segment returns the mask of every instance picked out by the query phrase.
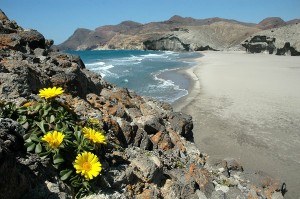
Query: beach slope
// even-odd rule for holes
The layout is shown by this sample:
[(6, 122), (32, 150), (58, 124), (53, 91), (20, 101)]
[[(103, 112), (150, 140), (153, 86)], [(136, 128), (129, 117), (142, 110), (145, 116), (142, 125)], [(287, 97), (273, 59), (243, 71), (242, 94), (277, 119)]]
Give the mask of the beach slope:
[(175, 110), (184, 112), (193, 116), (194, 124), (194, 135), (196, 144), (201, 150), (210, 154), (211, 159), (221, 159), (225, 157), (231, 157), (239, 160), (246, 169), (261, 170), (281, 179), (288, 184), (288, 192), (285, 198), (298, 198), (300, 194), (299, 188), (300, 184), (300, 130), (300, 57), (278, 56), (263, 54), (247, 54), (243, 52), (203, 52), (204, 56), (197, 59), (198, 65), (186, 71), (192, 79), (192, 87), (189, 94), (174, 105)]

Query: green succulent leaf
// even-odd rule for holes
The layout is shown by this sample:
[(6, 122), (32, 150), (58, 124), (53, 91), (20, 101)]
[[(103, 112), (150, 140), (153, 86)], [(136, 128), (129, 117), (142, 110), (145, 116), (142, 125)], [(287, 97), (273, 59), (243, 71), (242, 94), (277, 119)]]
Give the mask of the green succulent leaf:
[(55, 121), (55, 117), (56, 116), (52, 115), (50, 117), (49, 123), (53, 123)]
[(36, 124), (41, 130), (45, 135), (46, 133), (44, 126), (45, 124), (44, 120), (40, 121), (42, 122), (36, 122), (38, 121), (35, 122)]
[(36, 143), (35, 152), (36, 153), (41, 153), (42, 151), (42, 147), (40, 143), (38, 143), (37, 145)]
[(80, 131), (75, 131), (74, 134), (77, 141), (79, 142), (82, 134), (81, 133)]
[(55, 164), (59, 164), (65, 161), (62, 156), (61, 156), (58, 154), (57, 154), (53, 156), (53, 163)]
[(42, 159), (47, 157), (51, 152), (50, 150), (45, 152), (39, 153), (39, 154)]
[(29, 128), (29, 124), (30, 123), (26, 122), (22, 124), (22, 126), (24, 129), (28, 129)]
[(67, 170), (63, 170), (60, 172), (61, 180), (63, 181), (68, 179), (72, 173), (73, 171), (69, 169), (65, 169)]
[(41, 139), (36, 136), (38, 135), (32, 134), (30, 137), (31, 140), (37, 142), (41, 142)]
[(42, 106), (42, 104), (39, 104), (35, 106), (33, 111), (35, 111), (35, 112), (39, 110)]
[(47, 107), (47, 109), (44, 109), (43, 112), (42, 117), (43, 117), (47, 116), (49, 112), (51, 109), (51, 107)]
[(31, 144), (27, 146), (27, 151), (29, 152), (34, 150), (36, 145), (35, 143), (29, 143)]

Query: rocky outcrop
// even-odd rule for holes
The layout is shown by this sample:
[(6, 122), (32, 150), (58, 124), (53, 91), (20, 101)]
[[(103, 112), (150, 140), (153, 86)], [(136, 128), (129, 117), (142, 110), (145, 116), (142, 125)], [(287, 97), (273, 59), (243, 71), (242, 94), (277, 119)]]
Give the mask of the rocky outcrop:
[(276, 48), (274, 44), (276, 39), (274, 38), (267, 37), (265, 36), (261, 36), (257, 35), (257, 36), (252, 37), (250, 41), (247, 40), (241, 45), (246, 48), (246, 52), (255, 53), (268, 52), (269, 54), (273, 54)]
[(266, 52), (270, 54), (283, 55), (300, 56), (300, 24), (293, 24), (291, 25), (287, 25), (283, 27), (267, 30), (256, 33), (249, 38), (240, 44), (245, 48), (247, 52), (253, 53), (257, 53)]
[(148, 40), (144, 42), (143, 43), (145, 47), (143, 47), (147, 50), (159, 50), (184, 51), (190, 51), (190, 45), (188, 44), (183, 43), (179, 38), (172, 35), (169, 36), (165, 37), (163, 37), (158, 39)]
[[(21, 105), (28, 101), (38, 100), (37, 94), (40, 88), (55, 86), (61, 87), (66, 91), (64, 95), (58, 98), (59, 103), (67, 107), (80, 119), (85, 121), (90, 118), (95, 118), (102, 122), (105, 135), (108, 139), (108, 145), (100, 149), (102, 154), (101, 161), (103, 169), (99, 178), (95, 183), (95, 194), (85, 198), (207, 198), (224, 197), (255, 198), (264, 194), (267, 198), (282, 197), (283, 189), (280, 183), (267, 176), (254, 175), (258, 177), (244, 175), (243, 171), (237, 162), (229, 159), (224, 160), (221, 164), (211, 165), (207, 164), (207, 156), (199, 151), (192, 142), (193, 138), (193, 125), (191, 117), (182, 113), (173, 112), (169, 104), (140, 96), (124, 88), (118, 88), (104, 81), (101, 77), (87, 70), (79, 57), (58, 52), (49, 48), (54, 42), (46, 40), (39, 32), (32, 30), (24, 30), (15, 23), (10, 21), (1, 10), (0, 15), (1, 22), (0, 33), (1, 42), (0, 49), (0, 116), (0, 169), (0, 198), (71, 198), (73, 193), (69, 187), (62, 182), (47, 158), (43, 159), (25, 150), (23, 137), (25, 130), (19, 123), (9, 118), (9, 114), (5, 112), (7, 104), (3, 100)], [(267, 183), (255, 183), (262, 178), (268, 178)]]

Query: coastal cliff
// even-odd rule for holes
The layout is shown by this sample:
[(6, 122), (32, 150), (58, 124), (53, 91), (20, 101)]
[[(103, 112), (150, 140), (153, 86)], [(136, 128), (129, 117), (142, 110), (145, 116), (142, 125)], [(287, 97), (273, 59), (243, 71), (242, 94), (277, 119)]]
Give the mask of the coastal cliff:
[(87, 70), (80, 57), (59, 52), (51, 48), (53, 41), (45, 39), (37, 30), (25, 30), (10, 19), (0, 10), (0, 111), (0, 176), (0, 198), (72, 198), (74, 194), (70, 186), (60, 179), (59, 175), (49, 159), (27, 151), (24, 145), (24, 139), (28, 126), (12, 119), (16, 117), (14, 110), (8, 103), (15, 103), (17, 107), (28, 106), (28, 102), (37, 102), (39, 90), (46, 87), (62, 87), (66, 93), (58, 98), (58, 102), (71, 112), (83, 122), (93, 118), (102, 123), (109, 144), (101, 148), (103, 170), (95, 183), (96, 190), (94, 195), (86, 196), (85, 198), (230, 198), (282, 198), (286, 190), (285, 184), (261, 172), (249, 173), (244, 172), (243, 167), (234, 159), (224, 159), (209, 165), (207, 161), (208, 156), (200, 152), (193, 143), (193, 124), (191, 116), (178, 112), (174, 112), (169, 104), (137, 95), (128, 89), (116, 87), (103, 80), (101, 76)]
[[(249, 37), (259, 33), (261, 36), (269, 36), (268, 32), (274, 29), (284, 29), (284, 31), (273, 31), (278, 33), (277, 37), (282, 38), (284, 42), (290, 42), (289, 39), (291, 37), (299, 42), (299, 38), (292, 34), (294, 31), (293, 25), (299, 23), (299, 19), (292, 20), (286, 22), (280, 18), (276, 17), (267, 18), (256, 24), (239, 22), (239, 21), (217, 18), (200, 19), (186, 18), (175, 15), (166, 21), (142, 24), (131, 21), (126, 21), (116, 25), (105, 26), (99, 27), (94, 30), (81, 29), (77, 29), (71, 37), (57, 47), (62, 50), (81, 50), (104, 49), (129, 49), (152, 50), (190, 51), (217, 50), (245, 50), (242, 46)], [(295, 50), (299, 51), (298, 45)], [(290, 37), (283, 36), (287, 34)]]

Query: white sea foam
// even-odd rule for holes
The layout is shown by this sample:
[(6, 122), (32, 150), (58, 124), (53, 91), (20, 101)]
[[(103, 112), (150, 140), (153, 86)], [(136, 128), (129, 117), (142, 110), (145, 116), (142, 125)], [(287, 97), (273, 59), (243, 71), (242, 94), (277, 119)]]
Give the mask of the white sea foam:
[(105, 65), (105, 62), (100, 61), (100, 62), (91, 63), (87, 64), (84, 64), (88, 67), (86, 68), (92, 69), (90, 68), (98, 67), (100, 65), (101, 66)]
[(96, 62), (94, 63), (86, 64), (86, 65), (88, 69), (97, 73), (100, 73), (102, 77), (109, 76), (119, 77), (118, 76), (118, 75), (109, 71), (111, 68), (114, 68), (114, 65), (110, 64), (106, 65), (106, 63), (104, 62)]
[(178, 53), (177, 52), (169, 51), (164, 51), (164, 54), (173, 55), (178, 55)]
[(171, 103), (188, 94), (188, 91), (185, 89), (180, 88), (180, 86), (175, 84), (176, 83), (171, 80), (167, 80), (159, 77), (160, 74), (164, 72), (169, 71), (178, 70), (176, 69), (166, 69), (162, 70), (158, 71), (160, 72), (154, 73), (152, 74), (154, 78), (154, 80), (161, 82), (156, 85), (152, 85), (154, 84), (149, 85), (148, 88), (153, 91), (157, 90), (161, 90), (163, 92), (166, 90), (172, 90), (172, 88), (175, 92), (167, 97), (160, 97), (162, 96), (157, 97), (157, 99), (169, 102), (170, 103)]
[(145, 55), (141, 55), (141, 57), (148, 58), (168, 58), (168, 55), (164, 54), (153, 54), (152, 53)]
[(138, 56), (130, 55), (132, 56), (127, 59), (137, 61), (141, 61), (144, 59), (142, 57)]
[(123, 64), (130, 65), (136, 65), (141, 63), (144, 58), (132, 55), (130, 57), (120, 58), (111, 60), (111, 62), (115, 65), (125, 65)]

